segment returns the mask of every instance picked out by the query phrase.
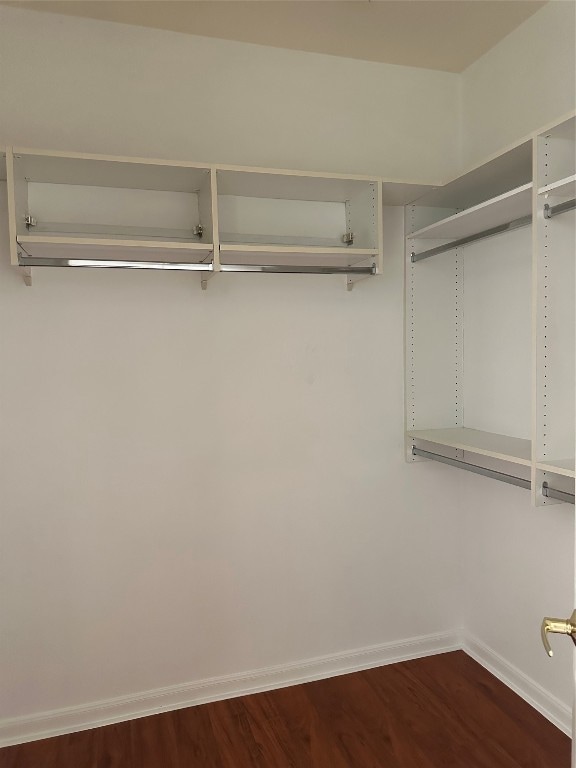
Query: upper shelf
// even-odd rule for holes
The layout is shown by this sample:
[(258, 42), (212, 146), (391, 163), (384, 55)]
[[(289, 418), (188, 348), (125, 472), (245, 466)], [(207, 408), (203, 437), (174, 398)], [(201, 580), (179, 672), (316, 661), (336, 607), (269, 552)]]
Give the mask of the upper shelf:
[(488, 229), (502, 225), (514, 220), (531, 215), (532, 207), (532, 192), (533, 184), (530, 182), (498, 196), (420, 229), (410, 234), (408, 238), (421, 239), (457, 239), (466, 237)]
[(468, 209), (530, 182), (532, 178), (532, 141), (528, 140), (481, 165), (474, 168), (441, 186), (428, 191), (412, 204), (418, 208), (447, 209)]
[(538, 194), (541, 195), (563, 197), (572, 197), (576, 196), (576, 174), (574, 174), (542, 187), (538, 188)]
[(66, 185), (181, 192), (196, 193), (211, 170), (209, 166), (188, 162), (112, 156), (13, 148), (12, 153), (19, 176), (28, 182)]

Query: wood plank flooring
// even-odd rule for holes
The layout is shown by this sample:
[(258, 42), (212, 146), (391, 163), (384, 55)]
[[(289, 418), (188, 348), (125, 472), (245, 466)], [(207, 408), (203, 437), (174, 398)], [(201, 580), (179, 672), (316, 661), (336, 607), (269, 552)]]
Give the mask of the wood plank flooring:
[(269, 692), (199, 706), (0, 750), (0, 768), (570, 768), (570, 740), (537, 712), (463, 652), (454, 652)]

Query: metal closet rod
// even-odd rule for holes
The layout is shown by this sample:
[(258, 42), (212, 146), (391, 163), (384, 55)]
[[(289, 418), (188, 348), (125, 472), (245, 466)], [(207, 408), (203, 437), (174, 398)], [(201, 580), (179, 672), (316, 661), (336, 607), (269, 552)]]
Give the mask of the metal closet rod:
[(544, 206), (544, 218), (549, 219), (557, 215), (576, 208), (576, 198), (553, 206), (546, 204)]
[(455, 459), (421, 449), (414, 446), (412, 449), (412, 455), (419, 456), (462, 469), (487, 477), (530, 490), (532, 483), (528, 480), (477, 465)]
[(192, 271), (213, 272), (213, 267), (211, 263), (189, 263), (117, 260), (53, 258), (26, 256), (19, 256), (19, 266), (40, 267), (73, 267), (96, 268), (122, 268), (183, 271)]
[(422, 260), (473, 242), (529, 225), (532, 221), (532, 216), (528, 215), (497, 226), (433, 248), (419, 253), (411, 252), (411, 258), (412, 264)]
[[(27, 256), (19, 256), (19, 266), (40, 267), (74, 267), (97, 268), (122, 268), (164, 270), (214, 272), (212, 263), (187, 263), (143, 261), (87, 259), (51, 258)], [(223, 264), (219, 267), (221, 272), (250, 272), (273, 273), (322, 274), (355, 274), (372, 275), (376, 274), (376, 266), (306, 266), (284, 265), (245, 265)]]
[(554, 489), (549, 486), (547, 482), (542, 483), (542, 495), (546, 497), (572, 504), (575, 504), (575, 495), (570, 493)]
[(225, 272), (249, 272), (272, 273), (339, 274), (359, 274), (372, 275), (376, 274), (376, 266), (307, 266), (285, 265), (250, 265), (228, 264), (220, 264), (220, 271)]
[[(522, 478), (462, 461), (424, 450), (413, 446), (412, 451), (412, 455), (421, 457), (443, 463), (510, 484), (530, 490), (531, 486), (531, 482)], [(558, 490), (550, 487), (546, 481), (542, 485), (542, 495), (549, 498), (561, 501), (566, 503), (575, 504), (575, 495), (570, 493)]]

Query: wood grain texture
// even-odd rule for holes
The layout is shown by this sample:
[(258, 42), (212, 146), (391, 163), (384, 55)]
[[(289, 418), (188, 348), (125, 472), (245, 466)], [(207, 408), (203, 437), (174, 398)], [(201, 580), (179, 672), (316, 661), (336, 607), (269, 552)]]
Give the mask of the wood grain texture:
[(570, 739), (467, 655), (458, 651), (255, 695), (226, 700), (0, 750), (0, 768), (570, 768)]

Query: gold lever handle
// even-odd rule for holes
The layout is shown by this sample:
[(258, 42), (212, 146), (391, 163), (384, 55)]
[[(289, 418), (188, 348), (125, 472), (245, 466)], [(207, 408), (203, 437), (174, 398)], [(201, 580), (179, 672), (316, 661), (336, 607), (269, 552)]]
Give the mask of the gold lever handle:
[(575, 609), (570, 618), (565, 620), (545, 617), (541, 626), (541, 635), (543, 644), (548, 655), (552, 657), (554, 654), (548, 639), (548, 633), (556, 633), (570, 635), (576, 646), (576, 611)]

